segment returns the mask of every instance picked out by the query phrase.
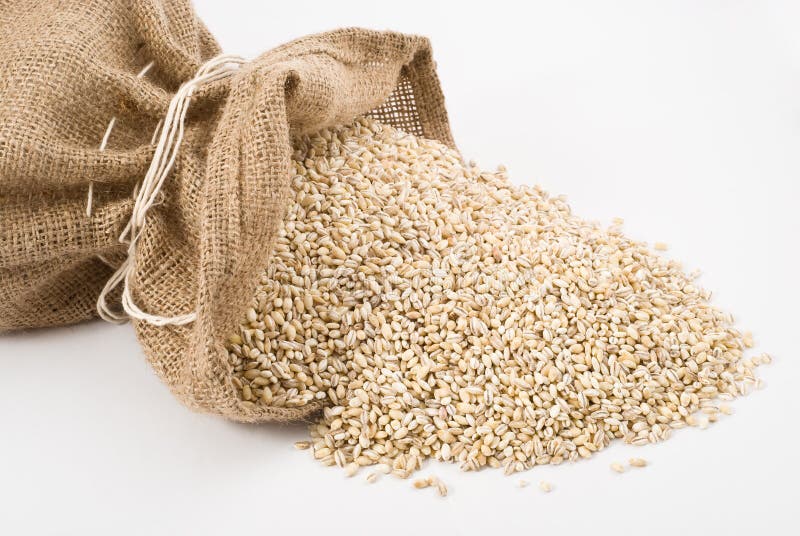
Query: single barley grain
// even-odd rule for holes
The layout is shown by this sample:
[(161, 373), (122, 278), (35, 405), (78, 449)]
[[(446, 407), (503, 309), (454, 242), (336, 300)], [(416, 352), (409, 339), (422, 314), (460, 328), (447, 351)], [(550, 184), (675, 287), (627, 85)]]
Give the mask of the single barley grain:
[(392, 472), (392, 468), (390, 465), (386, 464), (379, 464), (375, 466), (375, 467), (377, 471), (383, 474), (389, 474)]
[(539, 486), (540, 490), (543, 492), (548, 493), (552, 491), (552, 485), (548, 482), (544, 481), (540, 481)]
[(345, 464), (344, 469), (345, 475), (348, 477), (352, 477), (357, 473), (359, 469), (359, 465), (356, 463), (350, 463), (346, 465)]
[(610, 465), (610, 468), (615, 472), (619, 473), (623, 473), (625, 472), (625, 468), (622, 464), (615, 462)]
[(743, 343), (746, 349), (747, 348), (752, 348), (754, 345), (754, 341), (753, 336), (751, 332), (745, 332), (743, 335)]
[(647, 466), (647, 462), (645, 459), (639, 458), (632, 458), (630, 459), (629, 460), (629, 465), (633, 467), (641, 468)]

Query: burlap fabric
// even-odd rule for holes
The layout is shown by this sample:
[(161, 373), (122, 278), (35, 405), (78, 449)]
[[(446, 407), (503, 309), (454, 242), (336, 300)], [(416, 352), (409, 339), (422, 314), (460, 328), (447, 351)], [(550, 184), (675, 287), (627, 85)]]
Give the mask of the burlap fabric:
[[(205, 87), (194, 95), (178, 160), (163, 189), (162, 199), (148, 214), (146, 227), (138, 243), (132, 289), (137, 305), (149, 312), (167, 317), (196, 311), (198, 319), (183, 327), (158, 327), (134, 321), (137, 335), (152, 366), (180, 400), (192, 408), (243, 421), (295, 420), (316, 408), (249, 408), (241, 404), (232, 386), (224, 341), (235, 329), (254, 292), (287, 203), (292, 136), (346, 121), (366, 112), (398, 128), (453, 144), (428, 41), (420, 37), (356, 29), (345, 29), (299, 39), (259, 56), (230, 78)], [(176, 89), (205, 61), (219, 53), (219, 47), (186, 0), (76, 0), (72, 1), (6, 0), (0, 3), (0, 330), (63, 325), (94, 318), (97, 296), (126, 249), (116, 241), (131, 214), (133, 189), (145, 173), (153, 155), (152, 136)], [(98, 149), (111, 117), (117, 118), (104, 152)], [(95, 184), (91, 216), (85, 214), (89, 184)], [(149, 61), (155, 64), (142, 79), (135, 76)]]

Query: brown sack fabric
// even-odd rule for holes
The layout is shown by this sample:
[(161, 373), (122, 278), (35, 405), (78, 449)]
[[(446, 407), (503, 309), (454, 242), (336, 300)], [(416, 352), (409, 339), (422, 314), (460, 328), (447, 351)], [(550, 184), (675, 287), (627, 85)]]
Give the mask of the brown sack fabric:
[[(229, 78), (204, 87), (192, 96), (184, 139), (175, 165), (137, 243), (132, 292), (137, 305), (150, 314), (170, 316), (196, 312), (198, 318), (188, 325), (159, 327), (135, 320), (136, 332), (153, 367), (180, 400), (190, 407), (246, 422), (299, 419), (316, 408), (249, 408), (241, 404), (233, 388), (224, 340), (237, 328), (270, 255), (272, 242), (287, 205), (292, 136), (345, 122), (366, 113), (402, 130), (453, 144), (428, 40), (420, 37), (358, 29), (345, 29), (299, 39), (259, 56)], [(75, 0), (71, 1), (7, 0), (0, 3), (0, 331), (74, 323), (94, 317), (98, 294), (127, 251), (117, 240), (131, 215), (134, 188), (146, 173), (154, 152), (152, 136), (179, 86), (194, 75), (200, 65), (221, 52), (186, 0)], [(87, 216), (87, 194), (93, 184), (92, 214)], [(104, 151), (99, 147), (113, 117), (114, 121)], [(136, 75), (152, 61), (152, 66), (142, 78)]]

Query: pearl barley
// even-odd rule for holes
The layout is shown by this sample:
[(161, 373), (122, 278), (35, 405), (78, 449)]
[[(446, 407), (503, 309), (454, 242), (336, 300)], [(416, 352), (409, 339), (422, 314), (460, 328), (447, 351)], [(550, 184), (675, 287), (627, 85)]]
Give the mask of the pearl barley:
[(351, 124), (297, 139), (289, 188), (293, 194), (266, 271), (238, 333), (229, 338), (229, 359), (242, 403), (294, 408), (319, 400), (324, 406), (320, 419), (309, 426), (314, 458), (354, 475), (361, 466), (381, 464), (381, 470), (406, 479), (429, 458), (456, 463), (465, 471), (490, 466), (510, 474), (542, 464), (558, 464), (589, 456), (618, 439), (636, 446), (660, 441), (685, 424), (708, 424), (693, 417), (720, 397), (733, 398), (756, 386), (755, 362), (742, 358), (748, 342), (733, 326), (731, 316), (708, 304), (709, 296), (675, 263), (622, 233), (619, 226), (606, 228), (575, 216), (564, 199), (536, 187), (511, 185), (503, 168), (491, 173), (463, 163), (459, 153), (437, 142), (409, 135), (364, 117)]

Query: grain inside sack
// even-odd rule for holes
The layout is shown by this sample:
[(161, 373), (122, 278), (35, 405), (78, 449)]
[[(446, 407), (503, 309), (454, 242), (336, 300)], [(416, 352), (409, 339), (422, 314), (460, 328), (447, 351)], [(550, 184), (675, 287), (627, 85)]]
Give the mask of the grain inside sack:
[(316, 403), (295, 407), (244, 404), (233, 383), (226, 342), (251, 300), (270, 255), (291, 192), (292, 138), (351, 121), (364, 113), (410, 132), (454, 146), (428, 39), (418, 36), (351, 28), (302, 37), (249, 60), (223, 55), (218, 44), (186, 0), (67, 0), (63, 2), (9, 0), (0, 11), (0, 331), (72, 324), (103, 316), (114, 321), (131, 320), (143, 350), (158, 375), (185, 406), (244, 422), (299, 420), (320, 408)]
[(367, 117), (299, 140), (293, 158), (292, 197), (269, 264), (241, 329), (230, 338), (230, 362), (243, 404), (294, 407), (321, 400), (325, 407), (319, 420), (310, 425), (314, 456), (326, 464), (343, 466), (351, 475), (358, 466), (387, 464), (397, 476), (407, 477), (428, 458), (455, 462), (468, 471), (487, 465), (512, 473), (532, 466), (587, 458), (617, 438), (636, 445), (666, 440), (673, 429), (717, 418), (720, 402), (745, 393), (758, 382), (753, 370), (762, 360), (742, 357), (748, 342), (733, 326), (732, 317), (708, 304), (709, 295), (675, 262), (654, 254), (648, 247), (625, 236), (617, 225), (607, 229), (573, 215), (565, 201), (536, 188), (512, 185), (502, 167), (493, 173), (463, 163), (458, 153), (444, 144), (405, 133)]

